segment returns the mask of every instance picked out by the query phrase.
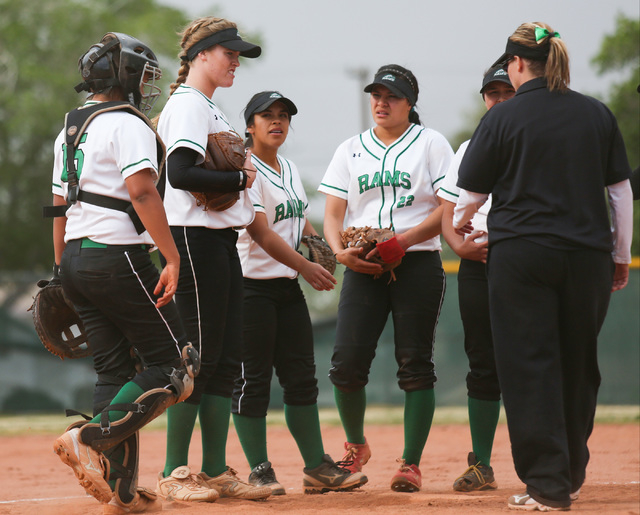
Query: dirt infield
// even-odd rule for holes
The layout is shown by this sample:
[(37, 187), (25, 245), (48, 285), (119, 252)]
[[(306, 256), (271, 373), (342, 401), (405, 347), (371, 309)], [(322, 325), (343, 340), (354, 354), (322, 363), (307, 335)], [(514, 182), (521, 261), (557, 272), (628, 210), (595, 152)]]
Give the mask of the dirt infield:
[[(246, 514), (286, 513), (290, 515), (324, 513), (387, 513), (391, 514), (442, 513), (491, 513), (510, 512), (506, 507), (507, 497), (523, 490), (512, 466), (506, 426), (502, 422), (498, 428), (492, 465), (500, 488), (495, 491), (471, 494), (455, 494), (451, 488), (452, 481), (466, 468), (466, 455), (471, 445), (466, 424), (446, 424), (433, 426), (422, 461), (423, 490), (413, 494), (391, 492), (389, 482), (396, 468), (395, 460), (402, 452), (403, 431), (401, 425), (368, 425), (366, 433), (374, 455), (364, 470), (370, 481), (360, 491), (319, 495), (303, 495), (301, 484), (302, 461), (292, 438), (283, 425), (268, 426), (269, 452), (280, 481), (287, 489), (287, 495), (259, 502), (224, 499), (207, 505), (172, 502), (163, 502), (163, 512), (173, 515), (223, 513)], [(102, 508), (93, 498), (86, 496), (70, 470), (62, 464), (52, 451), (53, 435), (31, 434), (27, 431), (23, 436), (5, 436), (0, 439), (1, 470), (0, 491), (0, 513), (14, 515), (100, 515)], [(592, 456), (587, 479), (579, 500), (571, 507), (575, 513), (640, 514), (640, 427), (638, 423), (622, 424), (597, 424), (590, 445)], [(141, 431), (140, 485), (155, 487), (157, 474), (164, 464), (165, 432), (161, 429), (152, 428)], [(339, 426), (322, 424), (326, 451), (338, 460), (342, 455), (343, 432)], [(228, 438), (228, 462), (246, 479), (249, 469), (233, 429)], [(199, 432), (194, 439), (191, 451), (191, 466), (197, 472), (200, 462)]]

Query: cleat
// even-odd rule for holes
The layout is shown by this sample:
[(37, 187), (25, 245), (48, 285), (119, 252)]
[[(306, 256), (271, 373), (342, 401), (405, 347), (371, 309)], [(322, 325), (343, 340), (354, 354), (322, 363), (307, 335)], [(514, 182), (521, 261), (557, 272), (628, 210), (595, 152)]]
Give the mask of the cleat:
[(114, 496), (109, 503), (104, 505), (103, 515), (124, 515), (132, 513), (145, 513), (156, 512), (162, 510), (162, 503), (158, 498), (156, 493), (142, 487), (138, 487), (133, 500), (128, 503), (124, 503), (118, 500), (117, 496)]
[(209, 487), (217, 492), (221, 498), (231, 498), (253, 500), (266, 500), (272, 493), (271, 487), (261, 486), (256, 486), (244, 482), (238, 478), (237, 473), (234, 469), (227, 467), (227, 471), (215, 477), (209, 477), (205, 472), (200, 472), (199, 476)]
[(525, 494), (511, 496), (508, 501), (508, 508), (527, 511), (539, 511), (543, 512), (554, 511), (568, 511), (571, 507), (552, 507), (539, 502), (534, 499), (529, 495), (525, 493)]
[(320, 494), (331, 491), (350, 491), (363, 485), (368, 481), (367, 477), (361, 472), (353, 473), (332, 460), (329, 455), (325, 454), (321, 465), (312, 469), (304, 468), (303, 487), (305, 494)]
[(278, 482), (270, 461), (265, 461), (254, 468), (251, 472), (248, 479), (249, 484), (260, 487), (269, 487), (273, 496), (286, 494), (285, 488)]
[(400, 463), (400, 467), (398, 471), (391, 480), (391, 489), (400, 492), (412, 492), (419, 491), (421, 487), (421, 472), (416, 464), (406, 465), (405, 460), (400, 458), (396, 460)]
[(346, 453), (339, 463), (340, 466), (348, 470), (352, 473), (361, 472), (363, 467), (369, 460), (371, 456), (371, 450), (365, 438), (365, 443), (361, 444), (354, 444), (347, 442), (344, 443)]
[(66, 465), (72, 468), (80, 484), (86, 492), (102, 503), (108, 503), (114, 494), (105, 478), (109, 476), (110, 469), (108, 461), (103, 454), (95, 450), (90, 446), (83, 443), (79, 436), (80, 429), (76, 427), (62, 434), (54, 443), (54, 451)]
[(212, 489), (205, 484), (198, 475), (191, 474), (188, 466), (180, 466), (173, 470), (169, 477), (164, 477), (161, 471), (158, 476), (157, 493), (160, 497), (170, 501), (213, 502), (219, 498), (218, 492)]
[(497, 489), (497, 483), (494, 476), (493, 470), (490, 466), (482, 464), (477, 459), (475, 453), (471, 452), (468, 455), (468, 467), (463, 474), (454, 481), (453, 490), (463, 492), (479, 491), (493, 489)]

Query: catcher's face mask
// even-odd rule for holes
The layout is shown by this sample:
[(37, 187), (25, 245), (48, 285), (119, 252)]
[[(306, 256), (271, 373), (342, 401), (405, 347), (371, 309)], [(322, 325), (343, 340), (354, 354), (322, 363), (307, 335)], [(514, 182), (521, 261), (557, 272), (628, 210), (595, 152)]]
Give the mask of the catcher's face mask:
[(161, 78), (162, 74), (161, 69), (146, 62), (144, 68), (140, 83), (140, 88), (141, 98), (139, 108), (145, 115), (152, 110), (161, 93), (161, 88), (155, 83)]

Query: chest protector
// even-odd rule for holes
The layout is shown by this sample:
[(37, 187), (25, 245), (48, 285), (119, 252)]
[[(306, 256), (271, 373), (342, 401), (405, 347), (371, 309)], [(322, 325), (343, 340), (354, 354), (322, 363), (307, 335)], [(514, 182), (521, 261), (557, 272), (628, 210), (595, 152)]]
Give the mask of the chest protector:
[(75, 160), (75, 154), (82, 137), (91, 121), (100, 114), (118, 110), (122, 110), (136, 116), (142, 120), (149, 126), (156, 136), (157, 148), (158, 176), (157, 187), (162, 198), (164, 194), (166, 149), (160, 137), (147, 117), (128, 102), (120, 101), (110, 101), (75, 109), (65, 116), (66, 169), (69, 188), (68, 186), (67, 206), (47, 206), (43, 208), (43, 217), (56, 217), (65, 216), (67, 209), (78, 201), (124, 212), (128, 214), (132, 221), (138, 234), (144, 233), (145, 228), (134, 209), (132, 203), (128, 201), (86, 191), (80, 189)]

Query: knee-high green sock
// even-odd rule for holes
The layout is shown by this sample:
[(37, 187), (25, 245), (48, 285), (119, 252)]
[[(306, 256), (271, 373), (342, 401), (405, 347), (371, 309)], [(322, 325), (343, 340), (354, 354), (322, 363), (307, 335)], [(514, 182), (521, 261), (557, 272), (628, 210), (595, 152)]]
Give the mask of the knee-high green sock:
[(293, 406), (285, 404), (284, 409), (286, 423), (290, 431), (296, 442), (306, 467), (309, 468), (315, 468), (322, 464), (322, 459), (324, 455), (324, 450), (320, 428), (318, 409), (317, 404), (305, 406)]
[(189, 448), (194, 427), (198, 412), (198, 405), (182, 402), (173, 405), (167, 409), (167, 433), (166, 454), (164, 472), (165, 478), (169, 475), (178, 467), (188, 465)]
[[(133, 402), (145, 392), (142, 388), (135, 383), (131, 381), (122, 386), (122, 387), (113, 399), (109, 405), (123, 403), (125, 404)], [(111, 423), (124, 417), (129, 412), (123, 411), (108, 411), (108, 417)], [(100, 413), (89, 422), (92, 423), (100, 423)]]
[(414, 464), (419, 465), (424, 448), (429, 434), (435, 408), (435, 394), (433, 389), (429, 389), (410, 392), (405, 392), (404, 421), (404, 436), (405, 440), (403, 458), (408, 465)]
[(334, 386), (334, 395), (336, 404), (348, 443), (361, 444), (365, 443), (364, 430), (364, 417), (366, 409), (366, 393), (365, 388), (355, 392), (345, 392), (340, 390)]
[(226, 446), (230, 421), (231, 405), (231, 398), (229, 398), (213, 395), (203, 395), (200, 404), (199, 414), (202, 437), (202, 471), (211, 477), (218, 476), (227, 470), (226, 459)]
[(233, 418), (235, 429), (248, 462), (251, 469), (268, 460), (266, 434), (266, 417), (253, 417), (237, 414), (233, 414)]
[(472, 441), (472, 447), (477, 459), (485, 465), (490, 466), (490, 462), (493, 444), (500, 411), (500, 401), (490, 401), (477, 399), (469, 397), (468, 402), (469, 423)]

